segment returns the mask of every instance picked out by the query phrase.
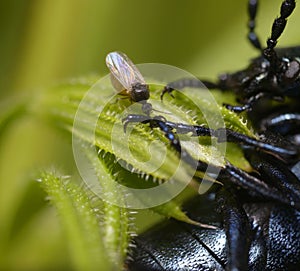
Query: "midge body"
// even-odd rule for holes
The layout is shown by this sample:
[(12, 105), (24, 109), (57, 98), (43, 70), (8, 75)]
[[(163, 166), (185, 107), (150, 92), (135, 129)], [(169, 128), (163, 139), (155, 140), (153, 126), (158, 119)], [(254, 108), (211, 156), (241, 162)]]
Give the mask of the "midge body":
[(149, 87), (146, 83), (142, 75), (133, 63), (124, 53), (120, 52), (112, 52), (107, 55), (106, 60), (106, 64), (110, 71), (112, 84), (119, 94), (127, 97), (133, 102), (138, 102), (142, 104), (142, 108), (143, 112), (149, 115), (152, 110), (151, 104), (146, 102), (150, 96), (149, 91)]
[[(172, 229), (162, 228), (162, 236), (157, 232), (145, 234), (145, 242), (137, 238), (137, 248), (133, 250), (132, 260), (128, 262), (129, 270), (224, 270), (228, 271), (251, 270), (297, 270), (300, 265), (300, 238), (298, 230), (300, 226), (300, 191), (299, 168), (300, 152), (300, 144), (298, 140), (289, 141), (300, 135), (299, 110), (297, 115), (290, 111), (275, 114), (275, 118), (271, 115), (258, 115), (258, 119), (263, 118), (261, 125), (262, 136), (260, 141), (227, 129), (218, 129), (214, 130), (201, 126), (195, 126), (171, 122), (159, 116), (153, 117), (138, 115), (130, 115), (123, 119), (125, 126), (132, 122), (147, 124), (153, 129), (160, 129), (172, 146), (187, 164), (193, 165), (199, 171), (205, 171), (209, 168), (205, 162), (194, 159), (181, 145), (177, 134), (190, 133), (194, 136), (209, 136), (216, 137), (220, 143), (226, 140), (240, 144), (247, 159), (254, 171), (250, 173), (242, 170), (227, 162), (220, 170), (216, 180), (222, 183), (223, 187), (216, 188), (216, 199), (212, 201), (218, 206), (209, 212), (209, 216), (204, 222), (201, 212), (200, 222), (217, 224), (222, 232), (219, 236), (217, 230), (199, 229), (182, 226), (173, 234)], [(221, 75), (217, 83), (202, 81), (207, 87), (234, 91), (241, 106), (225, 105), (232, 110), (238, 112), (252, 109), (259, 99), (283, 101), (285, 97), (293, 97), (297, 108), (300, 104), (300, 47), (275, 49), (278, 40), (285, 28), (287, 20), (295, 8), (295, 0), (286, 0), (282, 2), (280, 15), (273, 23), (271, 37), (267, 39), (267, 46), (263, 50), (255, 31), (255, 19), (258, 0), (249, 0), (249, 39), (252, 45), (260, 51), (261, 55), (252, 61), (246, 69), (229, 74)], [(161, 95), (188, 87), (202, 87), (197, 80), (187, 79), (169, 83)], [(221, 216), (215, 221), (216, 210)], [(274, 134), (274, 130), (278, 133), (284, 129), (285, 133)], [(293, 124), (287, 122), (293, 117)], [(212, 260), (213, 264), (208, 266)], [(221, 137), (225, 134), (226, 138)]]
[[(259, 40), (255, 32), (255, 22), (258, 0), (249, 0), (248, 8), (250, 19), (248, 24), (249, 30), (248, 38), (252, 45), (261, 52), (261, 56), (252, 60), (249, 66), (243, 70), (228, 74), (222, 74), (217, 82), (213, 82), (201, 80), (208, 88), (219, 89), (225, 91), (227, 90), (235, 92), (237, 99), (242, 105), (233, 106), (225, 104), (226, 107), (234, 111), (239, 112), (246, 110), (251, 110), (254, 104), (262, 98), (266, 98), (281, 101), (286, 97), (295, 97), (295, 99), (300, 99), (300, 46), (279, 49), (275, 49), (279, 38), (283, 32), (287, 23), (287, 19), (291, 14), (295, 7), (295, 0), (286, 0), (282, 2), (280, 13), (279, 17), (275, 19), (272, 28), (271, 35), (267, 40), (267, 46), (263, 49)], [(187, 79), (179, 80), (168, 84), (163, 91), (162, 96), (166, 93), (170, 93), (175, 89), (179, 90), (185, 87), (202, 87), (198, 80)]]

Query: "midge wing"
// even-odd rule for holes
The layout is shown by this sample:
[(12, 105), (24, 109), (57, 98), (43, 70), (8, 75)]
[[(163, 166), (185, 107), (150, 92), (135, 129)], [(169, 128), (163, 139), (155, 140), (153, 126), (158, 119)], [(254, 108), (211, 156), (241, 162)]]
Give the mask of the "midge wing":
[(120, 52), (112, 52), (107, 55), (106, 60), (106, 64), (114, 78), (116, 78), (121, 84), (124, 88), (125, 89), (129, 90), (133, 84), (138, 83), (146, 84), (145, 83), (145, 81), (143, 77), (139, 71), (133, 63), (124, 53)]

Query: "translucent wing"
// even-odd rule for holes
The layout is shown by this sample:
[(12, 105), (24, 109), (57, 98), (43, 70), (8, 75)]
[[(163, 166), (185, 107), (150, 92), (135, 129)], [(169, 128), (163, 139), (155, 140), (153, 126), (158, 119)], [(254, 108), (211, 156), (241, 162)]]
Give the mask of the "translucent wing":
[(146, 84), (145, 83), (145, 81), (143, 77), (139, 71), (129, 58), (123, 53), (119, 52), (112, 52), (107, 55), (106, 60), (106, 64), (114, 78), (118, 80), (124, 88), (125, 89), (130, 90), (132, 85), (136, 83)]

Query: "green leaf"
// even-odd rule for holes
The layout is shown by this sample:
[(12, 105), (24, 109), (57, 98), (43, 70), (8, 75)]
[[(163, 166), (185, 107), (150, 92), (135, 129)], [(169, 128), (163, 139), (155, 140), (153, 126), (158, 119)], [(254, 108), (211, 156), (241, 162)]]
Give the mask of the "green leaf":
[(174, 200), (172, 200), (168, 202), (159, 206), (153, 207), (152, 210), (157, 213), (162, 215), (165, 217), (170, 217), (183, 222), (201, 227), (213, 229), (217, 229), (216, 228), (215, 226), (202, 223), (201, 222), (190, 219), (182, 210), (179, 203), (178, 203)]
[(101, 155), (99, 157), (93, 152), (93, 148), (89, 148), (86, 144), (84, 148), (84, 153), (91, 163), (93, 167), (99, 186), (101, 190), (101, 194), (97, 194), (95, 195), (102, 198), (102, 209), (101, 209), (103, 241), (106, 249), (109, 255), (113, 260), (114, 263), (119, 263), (117, 268), (121, 268), (123, 260), (124, 260), (127, 254), (127, 250), (129, 243), (130, 220), (127, 209), (121, 206), (126, 206), (124, 195), (117, 188), (116, 175), (113, 168), (115, 163), (113, 163), (113, 156), (107, 155), (105, 159)]
[[(72, 259), (76, 270), (99, 270), (99, 266), (104, 270), (113, 270), (113, 266), (108, 257), (109, 252), (106, 249), (104, 241), (102, 237), (103, 232), (99, 225), (98, 211), (92, 206), (88, 195), (84, 189), (76, 184), (68, 177), (58, 177), (51, 173), (43, 173), (40, 180), (42, 187), (47, 193), (52, 204), (56, 207), (64, 228), (68, 241)], [(119, 266), (121, 262), (113, 262), (118, 264)], [(117, 259), (112, 259), (113, 261)]]
[[(189, 185), (188, 189), (198, 191), (200, 185), (196, 180), (209, 177), (200, 172), (195, 172), (189, 165), (182, 163), (180, 157), (172, 147), (161, 131), (140, 123), (129, 123), (125, 133), (122, 121), (129, 114), (142, 113), (140, 103), (133, 104), (127, 99), (121, 99), (117, 96), (111, 99), (115, 94), (109, 81), (96, 82), (96, 78), (90, 77), (77, 79), (51, 88), (30, 101), (30, 106), (26, 105), (26, 110), (41, 117), (46, 121), (73, 135), (73, 146), (80, 146), (79, 157), (85, 161), (94, 174), (95, 180), (83, 178), (91, 190), (90, 191), (67, 178), (57, 176), (51, 173), (44, 173), (41, 178), (42, 185), (59, 214), (68, 239), (72, 261), (76, 270), (95, 270), (101, 266), (104, 270), (121, 269), (129, 248), (132, 223), (128, 211), (125, 207), (148, 206), (156, 213), (195, 225), (213, 228), (200, 222), (191, 220), (181, 209), (181, 204), (170, 194), (168, 201), (160, 201), (164, 204), (149, 205), (154, 199), (139, 191), (155, 188), (162, 184), (176, 182)], [(152, 84), (150, 102), (155, 110), (152, 115), (160, 115), (170, 121), (195, 125), (207, 125), (211, 128), (227, 127), (250, 136), (255, 137), (243, 116), (235, 114), (214, 101), (209, 95), (190, 90), (174, 93), (175, 99), (167, 96), (162, 103), (160, 99), (161, 86)], [(194, 158), (219, 167), (223, 167), (226, 159), (244, 170), (251, 170), (238, 145), (229, 144), (226, 151), (226, 144), (220, 144), (208, 137), (198, 138), (185, 133), (179, 136), (182, 147)], [(23, 106), (15, 108), (3, 118), (4, 125), (23, 112)], [(123, 187), (136, 189), (140, 192), (130, 196)], [(98, 193), (94, 187), (99, 187), (102, 193)], [(91, 196), (92, 190), (97, 196)], [(216, 100), (222, 100), (219, 96)], [(208, 183), (215, 181), (210, 179)]]
[[(123, 161), (126, 170), (120, 169), (114, 171), (124, 176), (118, 178), (118, 182), (135, 187), (143, 187), (146, 175), (154, 180), (146, 185), (156, 185), (154, 181), (164, 182), (172, 178), (176, 181), (191, 180), (195, 172), (187, 165), (182, 166), (175, 177), (173, 175), (180, 163), (180, 158), (170, 146), (170, 144), (161, 131), (142, 124), (129, 124), (125, 134), (122, 119), (131, 113), (126, 108), (135, 106), (135, 110), (140, 110), (140, 104), (131, 104), (128, 99), (118, 99), (117, 95), (113, 100), (107, 97), (112, 97), (115, 93), (109, 80), (94, 84), (95, 78), (75, 80), (70, 83), (52, 88), (47, 92), (38, 104), (40, 108), (48, 119), (54, 120), (57, 125), (67, 131), (72, 132), (75, 137), (98, 148), (104, 153), (113, 153), (115, 161)], [(248, 127), (244, 118), (228, 110), (221, 105), (211, 104), (211, 100), (204, 94), (199, 95), (199, 91), (184, 91), (184, 93), (175, 92), (175, 99), (169, 97), (162, 103), (160, 99), (161, 89), (160, 85), (151, 85), (151, 103), (154, 109), (167, 119), (179, 123), (186, 123), (192, 125), (207, 125), (207, 115), (212, 116), (210, 121), (216, 128), (224, 125), (237, 131), (255, 137), (253, 133)], [(225, 161), (222, 152), (222, 147), (225, 151), (225, 144), (212, 144), (213, 140), (206, 137), (193, 140), (189, 135), (180, 135), (182, 146), (195, 158), (220, 167), (224, 166)], [(225, 153), (225, 158), (240, 168), (247, 170), (251, 168), (243, 156), (239, 147), (235, 145)], [(174, 217), (170, 212), (167, 216)], [(241, 154), (237, 159), (237, 153)], [(215, 111), (220, 111), (217, 115)]]

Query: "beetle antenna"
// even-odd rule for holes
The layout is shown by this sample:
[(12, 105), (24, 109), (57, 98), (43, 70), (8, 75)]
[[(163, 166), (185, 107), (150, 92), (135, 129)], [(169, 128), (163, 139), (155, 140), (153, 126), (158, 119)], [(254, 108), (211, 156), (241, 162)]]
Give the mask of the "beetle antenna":
[(255, 22), (258, 5), (258, 0), (249, 0), (248, 5), (248, 12), (249, 16), (248, 27), (249, 28), (248, 39), (253, 46), (261, 51), (262, 49), (260, 41), (256, 33), (255, 32), (256, 23)]
[(282, 3), (280, 11), (280, 17), (276, 18), (273, 23), (271, 33), (271, 37), (267, 39), (267, 48), (266, 48), (262, 51), (264, 57), (270, 61), (270, 67), (274, 67), (274, 68), (278, 67), (278, 57), (274, 49), (275, 48), (279, 38), (282, 34), (285, 28), (287, 22), (287, 18), (291, 15), (296, 5), (295, 0), (286, 0), (282, 2)]

